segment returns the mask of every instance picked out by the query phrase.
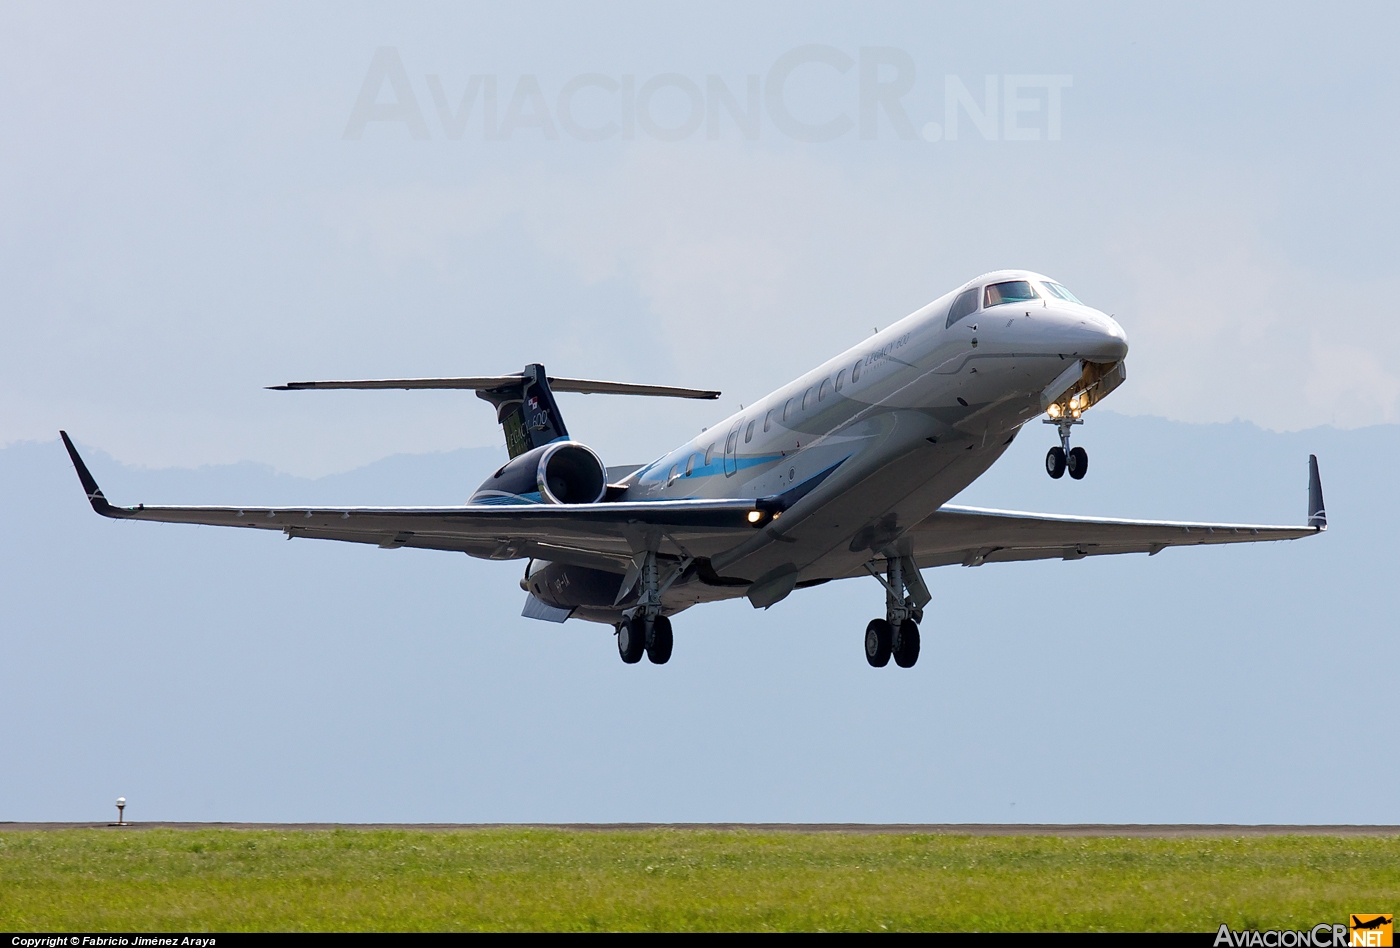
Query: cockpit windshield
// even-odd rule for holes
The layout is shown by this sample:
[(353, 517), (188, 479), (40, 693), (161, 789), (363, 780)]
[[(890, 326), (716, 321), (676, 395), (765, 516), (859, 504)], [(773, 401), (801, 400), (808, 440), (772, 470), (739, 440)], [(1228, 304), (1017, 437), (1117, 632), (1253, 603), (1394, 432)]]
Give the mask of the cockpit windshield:
[(1068, 289), (1057, 283), (1050, 281), (1042, 281), (1042, 284), (1047, 291), (1054, 296), (1064, 300), (1077, 303), (1083, 305)]
[(989, 308), (1003, 303), (1039, 300), (1038, 296), (1028, 281), (1010, 281), (989, 285), (985, 288), (984, 308)]

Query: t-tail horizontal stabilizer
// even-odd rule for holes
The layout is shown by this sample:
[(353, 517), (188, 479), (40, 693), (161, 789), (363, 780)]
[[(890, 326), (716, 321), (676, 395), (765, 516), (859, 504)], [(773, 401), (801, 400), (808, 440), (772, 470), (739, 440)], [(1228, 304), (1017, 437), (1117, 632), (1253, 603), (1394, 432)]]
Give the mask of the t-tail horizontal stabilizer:
[(267, 388), (282, 391), (321, 389), (447, 389), (472, 390), (495, 406), (511, 458), (569, 435), (553, 397), (553, 391), (587, 394), (616, 394), (713, 400), (721, 396), (719, 391), (665, 386), (547, 376), (542, 364), (530, 364), (522, 373), (489, 377), (431, 378), (294, 382)]

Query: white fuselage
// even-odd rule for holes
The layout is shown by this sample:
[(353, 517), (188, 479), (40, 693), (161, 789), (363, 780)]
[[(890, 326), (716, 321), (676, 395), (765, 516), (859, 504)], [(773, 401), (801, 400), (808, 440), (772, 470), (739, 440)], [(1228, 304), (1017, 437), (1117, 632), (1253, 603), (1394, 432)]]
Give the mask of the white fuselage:
[[(796, 567), (804, 577), (852, 575), (893, 542), (904, 529), (931, 514), (975, 479), (1005, 450), (1021, 425), (1045, 411), (1042, 395), (1076, 360), (1098, 364), (1120, 363), (1128, 353), (1125, 334), (1115, 320), (1096, 309), (1043, 292), (1045, 276), (1027, 271), (1006, 270), (984, 275), (933, 302), (690, 440), (627, 478), (627, 500), (772, 496), (800, 490), (825, 473), (825, 478), (772, 525), (712, 565), (752, 579), (770, 569)], [(1042, 292), (1040, 298), (987, 306), (979, 288), (1008, 280), (1025, 280)], [(971, 287), (979, 290), (976, 310), (948, 324), (949, 304)], [(724, 597), (688, 586), (675, 590), (674, 596), (698, 595), (693, 602)]]

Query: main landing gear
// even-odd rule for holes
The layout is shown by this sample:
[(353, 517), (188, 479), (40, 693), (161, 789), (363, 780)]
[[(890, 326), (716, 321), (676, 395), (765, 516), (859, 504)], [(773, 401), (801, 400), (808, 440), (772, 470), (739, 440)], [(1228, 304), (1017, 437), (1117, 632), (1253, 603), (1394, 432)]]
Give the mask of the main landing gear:
[(873, 667), (884, 667), (892, 656), (899, 667), (910, 668), (917, 662), (921, 643), (918, 623), (923, 617), (923, 607), (931, 598), (911, 557), (892, 556), (886, 559), (886, 576), (882, 577), (872, 564), (866, 564), (866, 568), (886, 589), (887, 618), (873, 620), (867, 625), (864, 642), (867, 661)]
[(673, 647), (672, 623), (663, 615), (650, 620), (639, 614), (623, 621), (617, 625), (617, 642), (620, 656), (625, 663), (632, 664), (639, 662), (644, 652), (653, 664), (665, 664), (671, 656)]
[(655, 551), (647, 551), (637, 556), (622, 583), (617, 601), (622, 602), (635, 585), (640, 587), (637, 605), (623, 612), (624, 619), (616, 626), (617, 643), (620, 656), (625, 663), (638, 664), (644, 652), (652, 663), (660, 665), (669, 661), (673, 648), (672, 627), (669, 618), (661, 614), (662, 603), (661, 596), (693, 561), (687, 556), (672, 566), (663, 579)]
[(1075, 480), (1082, 479), (1088, 472), (1088, 455), (1083, 447), (1070, 448), (1070, 436), (1073, 425), (1083, 424), (1083, 420), (1078, 411), (1071, 413), (1062, 413), (1057, 417), (1045, 419), (1043, 423), (1057, 425), (1062, 445), (1051, 448), (1047, 454), (1045, 463), (1047, 472), (1052, 479), (1060, 479), (1067, 471)]

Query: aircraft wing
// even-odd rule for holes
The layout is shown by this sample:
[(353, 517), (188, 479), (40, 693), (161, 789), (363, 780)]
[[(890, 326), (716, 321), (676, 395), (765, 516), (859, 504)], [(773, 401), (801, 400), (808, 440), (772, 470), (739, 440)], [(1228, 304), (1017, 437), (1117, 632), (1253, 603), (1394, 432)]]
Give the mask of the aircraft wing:
[[(773, 509), (765, 499), (684, 500), (576, 505), (559, 504), (467, 505), (452, 507), (311, 507), (117, 506), (108, 502), (65, 432), (61, 435), (94, 511), (109, 518), (276, 530), (288, 536), (461, 552), (488, 559), (538, 558), (600, 568), (625, 568), (638, 550), (651, 548), (686, 556), (712, 556), (733, 548), (766, 523)], [(1020, 512), (946, 505), (904, 534), (910, 553), (921, 568), (1043, 559), (1079, 559), (1087, 556), (1137, 552), (1155, 554), (1166, 547), (1294, 539), (1325, 531), (1327, 525), (1315, 455), (1310, 460), (1309, 518), (1305, 527), (1114, 519)]]
[(1087, 556), (1141, 552), (1154, 554), (1168, 547), (1295, 539), (1320, 533), (1328, 528), (1316, 458), (1311, 455), (1308, 520), (1305, 526), (1286, 526), (1116, 519), (1033, 513), (946, 505), (909, 531), (910, 551), (920, 568), (956, 564), (975, 566), (985, 563), (1050, 559), (1079, 559)]
[(108, 518), (276, 530), (287, 535), (373, 544), (385, 548), (408, 547), (462, 552), (489, 559), (539, 558), (602, 568), (626, 567), (635, 553), (658, 541), (662, 551), (691, 556), (709, 556), (730, 548), (748, 537), (768, 519), (755, 500), (681, 500), (648, 502), (581, 504), (466, 505), (454, 507), (311, 507), (117, 506), (109, 503), (65, 432), (61, 435), (94, 511)]

